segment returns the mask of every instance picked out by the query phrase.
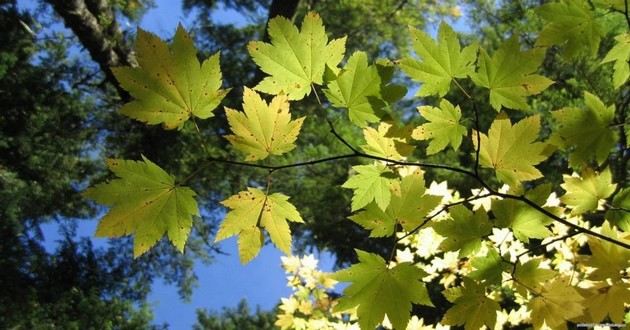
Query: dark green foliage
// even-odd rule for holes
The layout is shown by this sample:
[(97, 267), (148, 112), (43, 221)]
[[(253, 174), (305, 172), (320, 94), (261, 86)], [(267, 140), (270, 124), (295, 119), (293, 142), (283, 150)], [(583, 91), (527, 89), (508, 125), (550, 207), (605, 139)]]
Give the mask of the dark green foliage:
[(253, 314), (245, 300), (241, 300), (236, 308), (224, 308), (221, 313), (211, 312), (199, 309), (197, 311), (197, 322), (193, 327), (194, 330), (266, 330), (277, 329), (274, 325), (275, 319), (275, 313), (262, 311), (258, 307)]
[(0, 327), (5, 328), (44, 329), (52, 328), (75, 329), (144, 329), (151, 328), (150, 324), (152, 317), (151, 311), (143, 303), (135, 304), (145, 298), (149, 288), (147, 282), (139, 276), (139, 269), (131, 265), (130, 258), (118, 258), (114, 250), (106, 251), (94, 248), (89, 240), (84, 239), (76, 241), (71, 238), (72, 234), (68, 234), (54, 253), (48, 253), (29, 230), (24, 235), (17, 235), (16, 228), (9, 223), (1, 222), (0, 227), (0, 283), (3, 283), (0, 299)]
[(0, 101), (2, 112), (0, 119), (0, 188), (0, 217), (5, 221), (35, 220), (56, 215), (71, 217), (84, 217), (92, 213), (78, 192), (94, 172), (95, 164), (86, 151), (87, 143), (94, 138), (95, 131), (88, 123), (88, 114), (95, 104), (85, 99), (85, 95), (70, 89), (74, 73), (70, 71), (76, 64), (64, 59), (65, 53), (63, 42), (45, 53), (37, 53), (40, 49), (19, 22), (32, 22), (29, 16), (19, 14), (8, 6), (0, 7), (0, 28), (3, 32), (0, 38)]

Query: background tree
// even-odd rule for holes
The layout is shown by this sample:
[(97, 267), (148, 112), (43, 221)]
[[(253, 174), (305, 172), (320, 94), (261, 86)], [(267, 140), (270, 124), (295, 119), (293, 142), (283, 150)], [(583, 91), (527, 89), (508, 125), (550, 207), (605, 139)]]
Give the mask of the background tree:
[(246, 330), (267, 329), (274, 329), (274, 324), (276, 317), (274, 311), (268, 312), (262, 311), (258, 309), (252, 314), (246, 301), (242, 300), (235, 308), (225, 308), (222, 313), (210, 312), (201, 309), (197, 310), (197, 324), (193, 325), (195, 330), (233, 330), (242, 329)]

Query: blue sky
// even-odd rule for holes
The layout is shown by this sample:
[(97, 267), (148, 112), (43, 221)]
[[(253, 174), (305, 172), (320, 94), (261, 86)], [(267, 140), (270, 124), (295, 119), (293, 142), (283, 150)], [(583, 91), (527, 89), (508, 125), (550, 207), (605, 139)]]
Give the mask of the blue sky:
[[(154, 323), (160, 324), (165, 322), (169, 324), (171, 329), (190, 329), (196, 319), (195, 309), (202, 308), (219, 311), (224, 307), (235, 307), (241, 299), (246, 299), (251, 307), (259, 306), (264, 310), (270, 310), (276, 305), (280, 298), (288, 296), (292, 291), (286, 286), (286, 278), (280, 262), (281, 252), (271, 245), (265, 246), (258, 257), (246, 265), (239, 264), (237, 248), (235, 237), (222, 242), (219, 247), (229, 255), (217, 255), (214, 262), (208, 266), (198, 262), (195, 266), (195, 271), (199, 279), (199, 285), (195, 288), (190, 302), (185, 302), (180, 299), (176, 287), (158, 282), (154, 283), (152, 292), (149, 296), (148, 301), (154, 310)], [(90, 238), (96, 247), (103, 247), (107, 245), (108, 239), (92, 237), (97, 224), (96, 219), (92, 221), (79, 221), (77, 236)], [(49, 223), (42, 226), (45, 242), (45, 247), (50, 251), (54, 250), (62, 237), (58, 232), (58, 225), (54, 223)], [(332, 270), (334, 260), (330, 254), (319, 254), (321, 268), (328, 271)]]
[[(169, 323), (171, 329), (190, 329), (195, 322), (196, 318), (195, 309), (202, 308), (219, 311), (224, 307), (235, 307), (241, 299), (246, 299), (251, 307), (259, 306), (265, 310), (270, 310), (276, 305), (280, 298), (288, 296), (291, 291), (286, 285), (285, 275), (280, 262), (281, 253), (271, 245), (265, 246), (258, 257), (247, 265), (241, 265), (238, 259), (236, 239), (232, 238), (224, 241), (218, 246), (229, 255), (217, 255), (211, 265), (195, 264), (195, 271), (199, 279), (199, 286), (194, 289), (191, 301), (187, 303), (180, 299), (176, 287), (166, 285), (160, 282), (154, 283), (152, 292), (147, 300), (153, 308), (155, 324)], [(179, 22), (188, 27), (194, 15), (185, 15), (182, 11), (180, 1), (166, 0), (156, 0), (156, 7), (148, 11), (140, 23), (140, 27), (157, 34), (164, 38), (171, 38)], [(89, 237), (96, 247), (106, 246), (107, 239), (92, 237), (97, 225), (97, 219), (90, 221), (79, 221), (77, 235), (81, 237)], [(50, 251), (54, 250), (62, 236), (58, 232), (58, 224), (50, 223), (42, 226), (46, 248)], [(215, 15), (215, 21), (243, 23), (245, 21), (232, 11), (220, 10)], [(321, 268), (330, 272), (334, 262), (330, 254), (319, 255)], [(19, 2), (22, 8), (35, 9), (35, 1)], [(132, 29), (136, 26), (127, 26)]]

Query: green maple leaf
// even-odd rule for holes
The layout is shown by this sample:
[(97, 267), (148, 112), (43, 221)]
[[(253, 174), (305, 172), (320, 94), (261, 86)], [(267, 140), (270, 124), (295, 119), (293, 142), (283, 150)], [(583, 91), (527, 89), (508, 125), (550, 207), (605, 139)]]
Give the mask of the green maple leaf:
[(517, 281), (515, 282), (517, 291), (523, 296), (526, 296), (527, 290), (533, 289), (538, 291), (542, 289), (541, 284), (559, 275), (558, 273), (549, 269), (540, 268), (541, 257), (536, 259), (532, 259), (523, 264), (518, 263), (515, 269), (514, 277)]
[(213, 111), (229, 91), (220, 89), (222, 77), (219, 64), (219, 54), (217, 53), (200, 64), (196, 55), (197, 51), (191, 39), (183, 28), (179, 26), (170, 47), (163, 41), (153, 34), (138, 29), (135, 52), (139, 67), (119, 67), (111, 69), (122, 87), (126, 90), (136, 99), (124, 105), (119, 112), (123, 114), (148, 124), (162, 124), (167, 129), (183, 126), (184, 122), (194, 115), (199, 118), (205, 119), (213, 116)]
[[(588, 237), (588, 244), (591, 251), (591, 256), (585, 264), (596, 269), (588, 277), (592, 280), (601, 280), (612, 279), (613, 281), (620, 280), (624, 271), (630, 266), (630, 250), (617, 245), (597, 238)], [(601, 228), (601, 234), (614, 239), (629, 243), (629, 240), (619, 237), (618, 233), (613, 227), (612, 229), (606, 221)]]
[(348, 115), (351, 121), (360, 127), (364, 127), (369, 123), (379, 122), (385, 114), (386, 103), (383, 99), (382, 91), (385, 85), (386, 80), (381, 77), (377, 65), (368, 65), (368, 62), (366, 53), (358, 51), (351, 56), (341, 72), (332, 80), (327, 85), (327, 89), (324, 89), (324, 93), (333, 106), (348, 109)]
[(462, 138), (466, 135), (467, 131), (466, 127), (460, 124), (461, 114), (461, 109), (457, 106), (453, 106), (447, 99), (442, 99), (439, 107), (424, 106), (418, 107), (418, 109), (423, 118), (430, 122), (417, 127), (412, 133), (412, 138), (419, 140), (431, 140), (426, 151), (428, 155), (434, 154), (444, 149), (450, 144), (453, 149), (457, 150), (461, 144)]
[(484, 325), (492, 329), (496, 322), (496, 313), (500, 308), (499, 304), (485, 295), (485, 285), (478, 284), (471, 278), (463, 277), (463, 286), (459, 295), (454, 295), (455, 300), (451, 301), (454, 305), (447, 311), (442, 320), (442, 323), (448, 325), (464, 325), (465, 330), (475, 330), (479, 329)]
[(515, 188), (520, 182), (532, 180), (542, 177), (540, 171), (534, 167), (549, 156), (544, 153), (546, 144), (541, 142), (534, 142), (537, 138), (540, 128), (540, 119), (538, 115), (527, 117), (512, 126), (509, 119), (505, 113), (500, 113), (492, 123), (487, 135), (480, 134), (480, 146), (477, 146), (476, 133), (473, 133), (472, 139), (475, 146), (480, 148), (479, 158), (481, 166), (495, 169), (497, 178)]
[(619, 281), (610, 286), (604, 282), (599, 283), (590, 290), (593, 294), (588, 297), (585, 302), (585, 306), (593, 322), (603, 322), (608, 315), (614, 323), (623, 323), (624, 319), (625, 309), (624, 305), (630, 301), (630, 284)]
[(377, 129), (367, 127), (363, 129), (363, 133), (366, 144), (360, 147), (368, 154), (395, 160), (402, 160), (413, 151), (413, 147), (406, 143), (407, 140), (402, 133), (403, 137), (392, 134), (395, 129), (392, 125), (386, 122), (381, 122)]
[(498, 252), (495, 248), (490, 248), (485, 256), (479, 256), (472, 259), (471, 264), (475, 270), (468, 275), (469, 277), (489, 285), (500, 285), (502, 280), (502, 272), (511, 270), (512, 266), (501, 258)]
[(356, 250), (360, 262), (333, 274), (332, 278), (339, 281), (352, 283), (344, 291), (338, 303), (334, 308), (334, 312), (341, 312), (357, 306), (357, 315), (361, 329), (373, 329), (384, 320), (385, 314), (396, 329), (405, 329), (410, 318), (412, 303), (432, 306), (427, 290), (422, 280), (427, 274), (419, 268), (408, 262), (398, 264), (392, 268), (388, 268), (384, 259), (377, 255), (358, 250)]
[(575, 288), (568, 284), (569, 279), (562, 277), (557, 277), (551, 281), (546, 282), (538, 293), (527, 305), (531, 312), (531, 321), (536, 329), (542, 328), (543, 323), (553, 329), (566, 329), (566, 321), (582, 315), (584, 307), (584, 299)]
[(614, 119), (615, 111), (615, 106), (613, 105), (606, 107), (597, 96), (584, 91), (584, 97), (586, 108), (585, 110), (577, 108), (563, 108), (552, 113), (554, 120), (559, 124), (555, 133), (551, 138), (550, 142), (562, 148), (571, 150), (569, 157), (570, 166), (576, 167), (590, 160), (595, 160), (599, 164), (606, 160), (610, 151), (614, 146), (617, 140), (617, 134), (610, 126)]
[(630, 66), (629, 62), (630, 58), (630, 33), (624, 33), (615, 37), (616, 43), (614, 47), (610, 49), (605, 58), (600, 62), (603, 63), (615, 62), (614, 65), (613, 84), (615, 88), (619, 88), (627, 81), (630, 76)]
[(300, 131), (304, 117), (293, 120), (289, 111), (289, 103), (285, 95), (278, 95), (268, 104), (253, 90), (245, 88), (243, 102), (244, 113), (226, 107), (226, 114), (231, 129), (234, 135), (225, 136), (234, 147), (248, 154), (246, 160), (252, 161), (266, 158), (270, 155), (281, 155), (295, 148), (295, 142)]
[(395, 227), (397, 223), (396, 219), (386, 212), (380, 209), (375, 202), (371, 202), (365, 209), (349, 217), (349, 219), (353, 221), (369, 231), (370, 229), (370, 237), (380, 237), (391, 236), (395, 231)]
[(462, 205), (457, 205), (449, 209), (449, 219), (437, 222), (432, 226), (436, 233), (446, 238), (440, 245), (440, 249), (444, 251), (455, 251), (459, 250), (459, 257), (462, 258), (473, 254), (480, 249), (482, 238), (491, 233), (492, 225), (489, 221), (486, 213), (483, 208), (473, 212)]
[(100, 203), (111, 207), (107, 214), (103, 217), (98, 225), (95, 235), (99, 237), (117, 237), (134, 234), (134, 257), (138, 257), (147, 251), (166, 233), (174, 246), (182, 253), (192, 225), (192, 216), (200, 216), (197, 204), (194, 198), (195, 194), (191, 189), (177, 185), (174, 178), (144, 156), (142, 161), (107, 159), (107, 166), (119, 178), (104, 184), (97, 185), (84, 192), (85, 196)]
[(501, 45), (491, 58), (483, 49), (479, 50), (478, 71), (470, 75), (476, 85), (490, 89), (490, 103), (495, 110), (500, 111), (502, 107), (521, 110), (527, 110), (526, 96), (538, 94), (554, 82), (541, 75), (533, 74), (542, 63), (545, 53), (545, 49), (539, 48), (521, 52), (517, 37), (512, 37)]
[[(530, 238), (534, 238), (541, 239), (550, 236), (552, 233), (547, 227), (553, 220), (537, 210), (522, 202), (513, 200), (492, 200), (492, 209), (496, 218), (495, 222), (498, 227), (511, 229), (517, 239), (527, 243)], [(552, 212), (552, 209), (547, 210)]]
[(288, 95), (289, 100), (299, 100), (310, 93), (312, 84), (322, 85), (326, 66), (335, 69), (344, 56), (346, 38), (335, 39), (329, 43), (322, 21), (318, 14), (310, 12), (304, 17), (300, 31), (291, 21), (279, 15), (269, 21), (268, 32), (271, 40), (271, 44), (259, 41), (253, 41), (248, 44), (248, 50), (254, 61), (262, 71), (270, 75), (262, 80), (254, 89), (262, 92), (275, 95), (283, 93)]
[(612, 183), (612, 177), (609, 167), (600, 173), (596, 173), (587, 167), (583, 172), (581, 177), (575, 177), (564, 175), (564, 183), (560, 185), (567, 193), (561, 197), (561, 201), (572, 209), (572, 214), (580, 214), (597, 209), (598, 202), (610, 196), (615, 191), (616, 185)]
[(262, 247), (263, 239), (260, 227), (266, 229), (274, 245), (286, 254), (291, 254), (291, 238), (290, 229), (287, 221), (298, 222), (304, 222), (296, 208), (288, 201), (289, 197), (280, 193), (276, 193), (269, 195), (259, 189), (249, 187), (247, 191), (242, 191), (221, 202), (225, 206), (231, 209), (227, 214), (216, 235), (215, 243), (235, 235), (239, 235), (238, 245), (240, 258), (242, 263), (247, 263), (257, 255)]
[(462, 51), (457, 35), (447, 23), (443, 22), (440, 25), (437, 38), (439, 42), (434, 42), (428, 34), (420, 30), (410, 27), (410, 33), (413, 39), (413, 44), (416, 54), (420, 57), (420, 61), (410, 57), (404, 57), (400, 62), (402, 70), (414, 80), (422, 83), (416, 95), (421, 96), (437, 95), (441, 97), (445, 95), (450, 89), (451, 81), (456, 78), (465, 78), (474, 71), (474, 63), (476, 59), (478, 46), (475, 44), (465, 47)]
[(543, 28), (536, 42), (536, 46), (545, 47), (556, 45), (564, 45), (564, 55), (571, 58), (581, 52), (586, 52), (592, 56), (596, 55), (603, 32), (601, 27), (595, 19), (594, 12), (589, 6), (588, 2), (583, 0), (560, 0), (562, 1), (545, 4), (539, 7), (535, 12), (547, 23)]
[(438, 206), (443, 197), (430, 195), (426, 193), (425, 182), (422, 172), (417, 170), (402, 178), (400, 186), (400, 194), (394, 194), (388, 207), (387, 212), (400, 223), (404, 230), (409, 232), (413, 230), (422, 223), (425, 217), (434, 209)]
[(439, 205), (442, 197), (429, 195), (425, 194), (425, 182), (421, 171), (416, 171), (402, 178), (400, 185), (400, 194), (392, 194), (390, 203), (385, 211), (382, 210), (373, 202), (367, 205), (366, 209), (348, 218), (371, 231), (370, 237), (378, 237), (391, 236), (395, 231), (395, 224), (400, 223), (405, 231), (410, 231), (420, 225), (425, 216), (432, 210)]
[(630, 212), (624, 211), (630, 209), (630, 188), (624, 188), (616, 194), (613, 199), (612, 204), (613, 208), (607, 211), (605, 216), (608, 221), (621, 229), (626, 232), (630, 231)]
[(390, 189), (395, 180), (395, 174), (385, 166), (381, 164), (374, 164), (372, 165), (360, 165), (351, 167), (358, 173), (349, 178), (342, 186), (344, 188), (349, 188), (354, 190), (351, 207), (352, 212), (366, 206), (374, 200), (381, 210), (385, 210), (389, 204), (391, 199), (391, 193)]

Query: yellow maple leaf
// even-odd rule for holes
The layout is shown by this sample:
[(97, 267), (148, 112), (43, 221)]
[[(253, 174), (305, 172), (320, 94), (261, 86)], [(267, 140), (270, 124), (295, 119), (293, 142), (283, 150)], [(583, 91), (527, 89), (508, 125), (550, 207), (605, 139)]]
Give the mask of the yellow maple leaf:
[(300, 131), (304, 118), (304, 116), (292, 121), (289, 109), (289, 103), (286, 95), (281, 94), (273, 98), (269, 105), (253, 90), (245, 88), (243, 100), (244, 113), (226, 107), (227, 120), (234, 135), (225, 136), (235, 148), (248, 154), (246, 160), (251, 161), (263, 159), (271, 155), (280, 155), (295, 148), (295, 141)]

